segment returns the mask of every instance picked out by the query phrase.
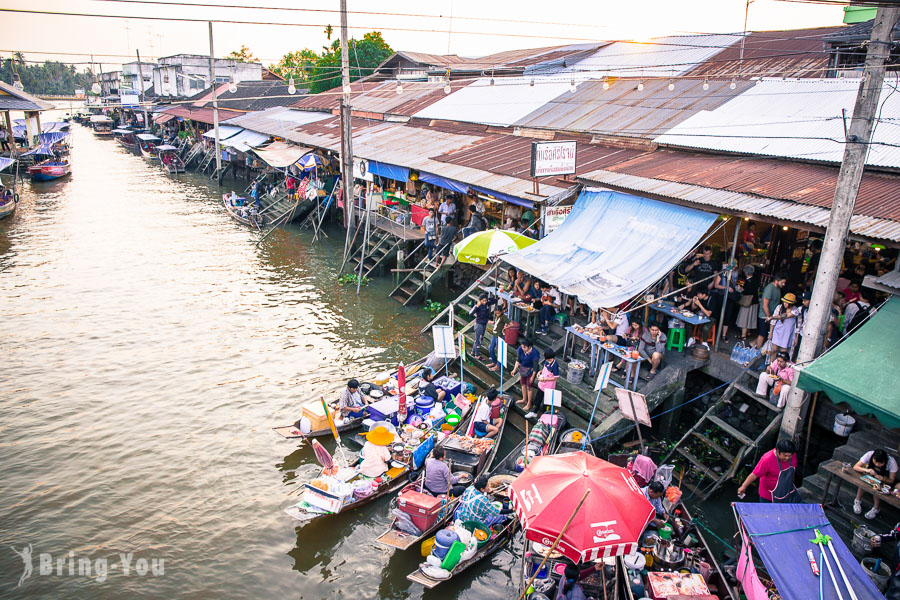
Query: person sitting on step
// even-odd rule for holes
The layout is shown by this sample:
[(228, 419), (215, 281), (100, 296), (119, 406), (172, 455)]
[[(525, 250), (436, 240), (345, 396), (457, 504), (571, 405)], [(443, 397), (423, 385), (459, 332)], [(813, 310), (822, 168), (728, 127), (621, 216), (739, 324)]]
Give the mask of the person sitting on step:
[(765, 371), (760, 373), (758, 383), (755, 394), (765, 399), (768, 395), (770, 386), (774, 387), (773, 391), (777, 399), (776, 405), (779, 409), (783, 408), (789, 395), (794, 374), (793, 364), (789, 362), (789, 355), (785, 352), (778, 352), (773, 363), (767, 366)]
[[(882, 483), (891, 486), (895, 482), (898, 470), (897, 460), (887, 454), (885, 450), (879, 448), (866, 452), (852, 468), (858, 473), (879, 479)], [(873, 494), (873, 507), (864, 516), (871, 521), (879, 514), (880, 499), (877, 494)], [(854, 514), (862, 514), (861, 500), (864, 493), (863, 488), (859, 488), (853, 506)]]

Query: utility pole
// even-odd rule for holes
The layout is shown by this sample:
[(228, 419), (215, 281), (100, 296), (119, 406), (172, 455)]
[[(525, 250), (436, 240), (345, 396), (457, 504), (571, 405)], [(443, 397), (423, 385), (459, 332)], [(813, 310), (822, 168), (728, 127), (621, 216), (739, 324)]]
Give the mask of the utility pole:
[(214, 125), (215, 155), (216, 159), (216, 176), (217, 182), (221, 184), (221, 153), (219, 131), (219, 121), (214, 61), (213, 29), (212, 22), (208, 21), (209, 37), (209, 63), (210, 79), (212, 94)]
[(341, 120), (341, 165), (344, 211), (344, 223), (349, 235), (350, 227), (351, 205), (353, 201), (353, 167), (351, 113), (350, 102), (349, 45), (347, 6), (346, 0), (340, 0), (341, 22), (341, 69), (342, 91), (340, 116)]
[(144, 86), (141, 61), (139, 49), (136, 49), (138, 72), (139, 79), (138, 83), (139, 99), (139, 104), (143, 107), (144, 121), (144, 127), (149, 130), (150, 127), (148, 111), (146, 106), (144, 103), (145, 98), (144, 93)]
[[(884, 65), (889, 55), (893, 28), (900, 17), (900, 7), (887, 8), (879, 5), (867, 51), (863, 76), (860, 85), (848, 134), (820, 259), (796, 362), (802, 365), (812, 360), (821, 348), (835, 290), (855, 204), (875, 123), (875, 116), (884, 78)], [(782, 436), (796, 439), (801, 430), (804, 410), (804, 392), (793, 384), (786, 403), (781, 428)]]

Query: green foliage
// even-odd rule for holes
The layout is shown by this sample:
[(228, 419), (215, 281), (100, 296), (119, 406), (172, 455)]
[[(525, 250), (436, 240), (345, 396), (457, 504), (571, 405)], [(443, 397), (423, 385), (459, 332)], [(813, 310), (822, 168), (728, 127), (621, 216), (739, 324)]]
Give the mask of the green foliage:
[(423, 310), (433, 315), (437, 315), (445, 309), (445, 305), (439, 302), (434, 301), (430, 300), (426, 300)]
[(296, 85), (309, 81), (313, 70), (320, 57), (313, 51), (308, 49), (303, 49), (297, 51), (289, 52), (282, 57), (278, 64), (269, 65), (268, 69), (286, 80), (293, 78)]
[(246, 46), (242, 44), (239, 50), (230, 52), (225, 58), (239, 61), (240, 62), (256, 62), (256, 58), (255, 58), (250, 50)]
[[(357, 273), (346, 273), (337, 280), (340, 285), (357, 285), (359, 278)], [(362, 278), (362, 285), (366, 285), (371, 281), (365, 274)]]
[(55, 61), (46, 61), (42, 64), (27, 64), (23, 55), (17, 51), (15, 55), (15, 60), (7, 58), (0, 63), (0, 80), (10, 84), (14, 83), (17, 73), (27, 93), (34, 94), (59, 95), (73, 95), (76, 88), (90, 90), (94, 78), (88, 69), (80, 73), (76, 71), (74, 66)]
[[(381, 32), (370, 32), (365, 34), (361, 40), (349, 39), (349, 54), (350, 80), (354, 81), (372, 73), (374, 69), (394, 53), (392, 49), (383, 38)], [(341, 84), (340, 70), (341, 60), (340, 40), (334, 40), (329, 47), (325, 47), (313, 70), (310, 85), (310, 93), (317, 93), (337, 87)]]

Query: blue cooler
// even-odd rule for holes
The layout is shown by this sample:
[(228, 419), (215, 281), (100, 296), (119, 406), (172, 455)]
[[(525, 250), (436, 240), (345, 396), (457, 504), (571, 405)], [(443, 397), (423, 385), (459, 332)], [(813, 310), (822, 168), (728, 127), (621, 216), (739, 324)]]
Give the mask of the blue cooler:
[(462, 385), (459, 381), (447, 376), (443, 376), (433, 381), (434, 385), (438, 388), (446, 391), (448, 399), (452, 398), (461, 392)]
[(424, 417), (429, 415), (435, 403), (434, 399), (428, 396), (421, 397), (417, 397), (415, 400), (415, 409), (416, 413)]
[(447, 529), (443, 529), (438, 531), (435, 537), (435, 543), (432, 552), (437, 558), (444, 559), (453, 543), (459, 540), (458, 536), (454, 531)]

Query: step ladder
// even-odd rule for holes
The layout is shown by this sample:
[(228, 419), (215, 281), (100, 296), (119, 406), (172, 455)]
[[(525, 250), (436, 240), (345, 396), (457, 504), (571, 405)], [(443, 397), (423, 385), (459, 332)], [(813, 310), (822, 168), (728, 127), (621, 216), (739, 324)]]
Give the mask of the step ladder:
[(192, 163), (202, 154), (203, 148), (201, 143), (195, 143), (187, 152), (186, 156), (184, 158), (184, 162), (186, 167)]
[[(666, 463), (675, 453), (687, 461), (701, 475), (694, 485), (686, 481), (686, 487), (692, 487), (699, 500), (704, 500), (735, 475), (747, 458), (780, 424), (782, 416), (781, 410), (764, 398), (759, 397), (745, 382), (757, 375), (756, 367), (765, 359), (765, 355), (759, 355), (731, 382), (722, 395), (684, 435), (661, 462)], [(770, 418), (768, 423), (755, 438), (740, 430), (723, 418), (723, 414), (731, 410), (740, 410), (742, 404), (755, 402), (765, 407)], [(694, 442), (704, 445), (727, 462), (729, 466), (717, 472), (687, 448)], [(721, 444), (710, 438), (725, 435), (733, 441), (727, 444)], [(739, 393), (748, 398), (744, 400), (741, 396), (735, 397)]]
[(451, 256), (446, 259), (439, 269), (434, 266), (438, 256), (429, 259), (426, 255), (416, 266), (416, 267), (403, 277), (389, 296), (406, 306), (412, 304), (420, 295), (424, 295), (427, 287), (436, 280), (455, 263), (455, 258)]
[[(381, 265), (389, 258), (395, 254), (402, 241), (401, 239), (388, 232), (384, 232), (377, 230), (370, 233), (366, 249), (363, 255), (363, 275), (366, 277), (370, 276), (373, 271)], [(360, 251), (358, 251), (350, 257), (350, 261), (354, 266), (352, 271), (358, 273), (360, 262)]]
[(204, 154), (198, 167), (198, 172), (205, 173), (206, 171), (215, 159), (215, 149), (210, 149)]

